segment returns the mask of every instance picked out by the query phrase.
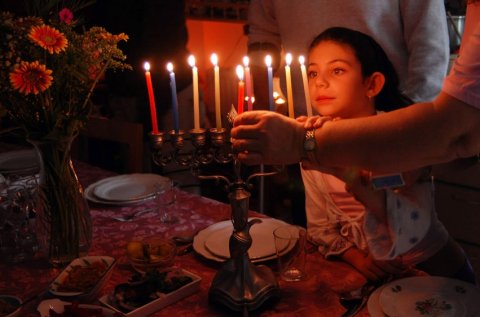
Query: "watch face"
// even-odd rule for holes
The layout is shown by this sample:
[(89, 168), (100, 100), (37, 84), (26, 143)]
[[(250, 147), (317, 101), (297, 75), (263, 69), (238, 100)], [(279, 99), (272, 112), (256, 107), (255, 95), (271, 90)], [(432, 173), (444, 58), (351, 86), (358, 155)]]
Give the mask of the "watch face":
[(315, 144), (315, 139), (307, 139), (306, 141), (305, 139), (304, 145), (304, 149), (307, 151), (313, 151), (315, 148), (316, 142)]

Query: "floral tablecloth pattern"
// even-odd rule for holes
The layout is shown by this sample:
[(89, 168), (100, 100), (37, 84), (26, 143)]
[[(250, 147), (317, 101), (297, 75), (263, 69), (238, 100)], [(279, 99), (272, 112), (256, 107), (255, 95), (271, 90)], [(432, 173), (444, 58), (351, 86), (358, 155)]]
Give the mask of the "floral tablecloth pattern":
[[(127, 260), (125, 248), (129, 241), (154, 236), (159, 237), (192, 234), (214, 223), (228, 219), (230, 215), (230, 206), (223, 203), (182, 191), (178, 198), (179, 203), (176, 215), (180, 221), (171, 225), (161, 223), (155, 210), (141, 215), (129, 222), (122, 222), (112, 219), (113, 215), (129, 214), (136, 210), (154, 207), (154, 200), (135, 205), (125, 206), (104, 206), (96, 204), (90, 205), (93, 222), (93, 243), (89, 255), (107, 255), (115, 257), (118, 262), (110, 279), (101, 291), (100, 296), (113, 290), (115, 285), (126, 281), (134, 272)], [(316, 252), (308, 254), (308, 279), (300, 282), (280, 282), (280, 299), (268, 303), (255, 312), (251, 312), (249, 316), (340, 316), (346, 310), (339, 304), (338, 293), (358, 288), (365, 282), (364, 278), (350, 266), (342, 262), (326, 261)], [(152, 316), (231, 316), (235, 314), (225, 308), (208, 304), (208, 291), (213, 277), (222, 264), (210, 261), (192, 252), (175, 258), (175, 265), (192, 272), (202, 277), (200, 291), (184, 299), (157, 312)], [(24, 300), (41, 291), (59, 274), (61, 270), (50, 268), (46, 262), (40, 261), (13, 265), (0, 262), (0, 293), (18, 296)], [(74, 162), (81, 182), (85, 186), (115, 174), (80, 162)], [(39, 300), (34, 300), (23, 308), (22, 316), (38, 316), (36, 309)], [(366, 309), (356, 316), (369, 316)], [(256, 216), (262, 215), (251, 213)]]

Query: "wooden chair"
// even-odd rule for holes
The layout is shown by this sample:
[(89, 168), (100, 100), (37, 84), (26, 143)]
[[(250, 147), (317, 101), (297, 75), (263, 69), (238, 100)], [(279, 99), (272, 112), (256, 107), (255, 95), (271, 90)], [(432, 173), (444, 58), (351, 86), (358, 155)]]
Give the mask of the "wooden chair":
[[(144, 153), (143, 126), (142, 124), (123, 121), (101, 117), (91, 116), (86, 127), (81, 131), (76, 143), (72, 149), (72, 156), (76, 159), (95, 165), (108, 165), (106, 166), (99, 166), (121, 173), (139, 173), (144, 171)], [(107, 154), (113, 157), (104, 159), (104, 164), (94, 163), (99, 147), (102, 152), (109, 151), (108, 149), (127, 149), (122, 152), (115, 151), (116, 159), (121, 161), (123, 166), (120, 169), (110, 168), (108, 160), (113, 163), (114, 150)], [(97, 144), (97, 151), (92, 147), (93, 142)]]

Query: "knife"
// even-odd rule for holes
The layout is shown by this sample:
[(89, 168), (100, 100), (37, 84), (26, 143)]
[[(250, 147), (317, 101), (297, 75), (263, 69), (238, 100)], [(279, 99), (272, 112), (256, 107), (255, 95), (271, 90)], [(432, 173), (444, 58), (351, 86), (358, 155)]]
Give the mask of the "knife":
[[(378, 287), (382, 285), (382, 283), (374, 282), (369, 282), (362, 286), (359, 293), (361, 294), (360, 301), (359, 301), (347, 309), (347, 311), (342, 314), (342, 317), (350, 317), (354, 316), (360, 312), (367, 303), (370, 296)], [(353, 291), (356, 292), (358, 291)]]

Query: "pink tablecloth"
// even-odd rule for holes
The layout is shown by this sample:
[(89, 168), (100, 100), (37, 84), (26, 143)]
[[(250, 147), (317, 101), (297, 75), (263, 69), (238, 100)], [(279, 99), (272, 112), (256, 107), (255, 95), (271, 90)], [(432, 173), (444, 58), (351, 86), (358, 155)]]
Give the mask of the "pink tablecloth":
[[(112, 219), (112, 215), (128, 214), (135, 210), (140, 210), (154, 206), (152, 201), (133, 206), (103, 206), (90, 204), (93, 221), (93, 244), (89, 253), (93, 255), (107, 255), (115, 257), (118, 262), (109, 281), (102, 290), (100, 295), (110, 292), (116, 284), (126, 281), (134, 272), (128, 263), (125, 251), (126, 243), (134, 239), (155, 236), (162, 237), (193, 233), (214, 223), (229, 218), (231, 207), (222, 203), (188, 193), (182, 192), (179, 198), (178, 223), (167, 225), (160, 222), (155, 211), (139, 216), (130, 222), (120, 222)], [(308, 255), (308, 266), (309, 279), (301, 282), (286, 282), (280, 281), (281, 295), (280, 299), (250, 314), (252, 316), (340, 316), (345, 310), (338, 302), (338, 293), (360, 287), (364, 282), (363, 276), (343, 262), (326, 261), (316, 252)], [(224, 308), (208, 304), (208, 291), (212, 280), (221, 264), (203, 258), (192, 252), (176, 258), (175, 264), (202, 277), (200, 291), (184, 299), (157, 312), (153, 316), (231, 316), (234, 314)], [(0, 264), (0, 293), (15, 295), (25, 299), (46, 288), (49, 283), (61, 270), (49, 268), (46, 262), (36, 262), (14, 265)], [(76, 167), (81, 181), (84, 186), (114, 174), (85, 164), (77, 162)], [(39, 316), (36, 312), (37, 301), (33, 301), (23, 309), (22, 316)], [(369, 316), (365, 308), (358, 316)]]

